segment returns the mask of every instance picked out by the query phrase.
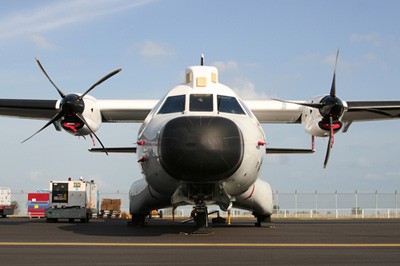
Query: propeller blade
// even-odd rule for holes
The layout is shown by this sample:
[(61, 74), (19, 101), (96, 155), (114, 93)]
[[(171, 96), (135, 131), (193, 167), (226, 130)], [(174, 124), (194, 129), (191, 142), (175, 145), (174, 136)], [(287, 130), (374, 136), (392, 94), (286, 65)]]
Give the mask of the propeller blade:
[(35, 133), (20, 143), (23, 143), (27, 141), (43, 130), (50, 125), (56, 121), (63, 117), (63, 113), (61, 110), (60, 112), (56, 114), (53, 118), (40, 129)]
[(94, 84), (84, 93), (80, 96), (78, 100), (80, 100), (87, 94), (97, 86), (99, 85), (108, 79), (121, 71), (123, 69), (118, 69), (116, 70), (115, 70), (111, 72), (102, 78)]
[(325, 158), (324, 163), (324, 169), (325, 169), (328, 163), (330, 155), (330, 152), (333, 146), (334, 140), (333, 123), (333, 119), (331, 115), (329, 122), (330, 122), (330, 132), (328, 144)]
[(339, 53), (339, 48), (337, 51), (335, 64), (333, 78), (330, 92), (330, 96), (335, 97), (336, 97), (336, 69)]
[(102, 147), (104, 151), (106, 154), (107, 156), (108, 154), (108, 153), (105, 147), (101, 141), (95, 133), (90, 127), (85, 119), (82, 114), (78, 113), (76, 113), (76, 115), (82, 123), (83, 123), (87, 126), (90, 131), (95, 137), (98, 141)]
[(271, 99), (273, 100), (285, 103), (288, 103), (298, 105), (305, 106), (318, 109), (322, 108), (324, 106), (320, 103), (302, 103), (294, 102), (283, 100), (272, 98)]
[(65, 95), (55, 84), (51, 79), (41, 64), (38, 58), (35, 58), (36, 61), (44, 75), (45, 75), (50, 82), (55, 88), (63, 99), (65, 97)]

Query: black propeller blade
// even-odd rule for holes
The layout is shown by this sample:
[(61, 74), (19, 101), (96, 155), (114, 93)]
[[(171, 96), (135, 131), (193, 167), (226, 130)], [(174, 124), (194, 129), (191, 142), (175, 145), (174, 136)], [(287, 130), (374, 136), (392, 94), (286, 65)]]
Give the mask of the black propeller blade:
[(95, 137), (99, 142), (103, 149), (106, 154), (108, 155), (108, 153), (105, 147), (101, 141), (95, 133), (90, 127), (85, 119), (81, 113), (76, 113), (76, 115), (78, 118), (83, 124), (87, 126), (90, 131)]
[(78, 100), (83, 100), (81, 99), (97, 86), (99, 85), (108, 79), (121, 71), (123, 69), (118, 69), (116, 70), (115, 70), (105, 76), (98, 81), (94, 84), (84, 93), (80, 96)]
[(41, 64), (38, 58), (36, 57), (35, 59), (40, 68), (43, 73), (47, 78), (50, 82), (55, 88), (63, 99), (65, 97), (65, 95), (56, 85), (51, 79)]
[(335, 63), (333, 78), (330, 92), (330, 96), (332, 97), (336, 97), (336, 69), (339, 53), (339, 48), (337, 51)]
[(327, 165), (329, 160), (330, 152), (333, 146), (334, 142), (333, 122), (333, 120), (331, 116), (329, 120), (330, 130), (329, 139), (327, 149), (325, 158), (324, 163), (324, 167), (325, 169)]
[(58, 92), (61, 97), (60, 106), (60, 111), (48, 122), (40, 129), (31, 136), (23, 141), (21, 142), (23, 143), (30, 139), (53, 123), (67, 116), (70, 117), (76, 117), (79, 122), (86, 126), (99, 142), (103, 149), (106, 154), (108, 155), (107, 151), (102, 142), (91, 128), (82, 114), (85, 108), (83, 98), (91, 91), (96, 87), (108, 79), (121, 71), (123, 69), (118, 69), (111, 72), (92, 85), (86, 92), (81, 95), (73, 94), (69, 94), (67, 95), (63, 93), (51, 79), (40, 62), (38, 58), (35, 58), (41, 70), (50, 82)]
[(43, 130), (56, 121), (62, 118), (64, 116), (60, 113), (62, 112), (57, 113), (48, 123), (47, 123), (40, 129), (32, 135), (20, 143), (23, 143), (27, 141)]

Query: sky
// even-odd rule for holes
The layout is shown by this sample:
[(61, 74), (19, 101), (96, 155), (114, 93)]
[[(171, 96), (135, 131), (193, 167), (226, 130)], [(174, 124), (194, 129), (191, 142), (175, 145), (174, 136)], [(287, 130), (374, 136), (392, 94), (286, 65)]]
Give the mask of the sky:
[[(400, 30), (400, 1), (341, 1), (255, 1), (113, 0), (29, 1), (4, 1), (0, 10), (0, 98), (47, 99), (58, 99), (59, 95), (40, 71), (34, 59), (38, 57), (55, 83), (66, 93), (83, 92), (104, 75), (118, 68), (124, 70), (89, 93), (98, 99), (159, 99), (170, 89), (184, 81), (185, 67), (199, 64), (201, 53), (205, 54), (205, 63), (219, 68), (219, 81), (229, 86), (245, 99), (266, 99), (270, 97), (291, 100), (306, 100), (315, 96), (329, 93), (333, 72), (336, 50), (340, 49), (336, 83), (338, 96), (343, 100), (400, 100)], [(393, 192), (400, 189), (400, 172), (399, 143), (400, 121), (388, 121), (353, 123), (347, 133), (335, 134), (335, 142), (327, 169), (322, 169), (328, 139), (316, 139), (316, 153), (309, 155), (265, 155), (262, 178), (270, 183), (274, 191), (285, 192), (355, 192)], [(141, 178), (136, 156), (127, 154), (91, 154), (86, 150), (92, 146), (90, 139), (77, 138), (49, 127), (26, 143), (21, 142), (42, 127), (47, 121), (40, 121), (0, 117), (0, 124), (0, 187), (9, 187), (16, 191), (34, 191), (48, 187), (48, 181), (83, 177), (96, 180), (102, 192), (128, 192), (131, 184)], [(264, 124), (268, 147), (293, 148), (309, 148), (310, 136), (305, 133), (302, 125)], [(103, 124), (97, 133), (106, 147), (131, 146), (135, 142), (140, 124)]]

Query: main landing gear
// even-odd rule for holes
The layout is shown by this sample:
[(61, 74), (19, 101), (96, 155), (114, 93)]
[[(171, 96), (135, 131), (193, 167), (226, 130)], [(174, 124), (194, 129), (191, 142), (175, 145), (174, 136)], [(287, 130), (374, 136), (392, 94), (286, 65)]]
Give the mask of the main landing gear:
[(144, 227), (145, 223), (145, 219), (146, 215), (144, 214), (133, 214), (130, 222), (128, 222), (128, 226), (137, 227)]
[(255, 224), (256, 228), (257, 227), (271, 226), (271, 215), (264, 215), (258, 214), (254, 212), (253, 211), (253, 215), (256, 217), (257, 221)]

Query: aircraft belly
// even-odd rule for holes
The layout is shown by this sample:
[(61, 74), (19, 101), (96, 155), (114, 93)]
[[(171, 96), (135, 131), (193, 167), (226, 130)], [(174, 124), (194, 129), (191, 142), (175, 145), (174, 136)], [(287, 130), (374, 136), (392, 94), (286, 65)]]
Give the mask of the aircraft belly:
[(145, 179), (142, 179), (132, 184), (131, 189), (129, 194), (130, 204), (130, 214), (148, 214), (150, 210), (168, 207), (172, 204), (171, 203), (170, 197), (159, 193), (155, 190), (147, 183)]
[(252, 211), (258, 214), (265, 215), (271, 215), (273, 212), (273, 205), (272, 190), (269, 184), (261, 179), (257, 179), (257, 180), (247, 191), (240, 195), (236, 196), (236, 200), (233, 203), (233, 207), (241, 208)]

